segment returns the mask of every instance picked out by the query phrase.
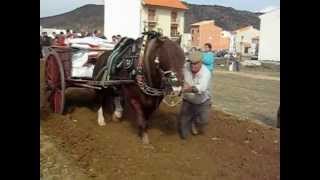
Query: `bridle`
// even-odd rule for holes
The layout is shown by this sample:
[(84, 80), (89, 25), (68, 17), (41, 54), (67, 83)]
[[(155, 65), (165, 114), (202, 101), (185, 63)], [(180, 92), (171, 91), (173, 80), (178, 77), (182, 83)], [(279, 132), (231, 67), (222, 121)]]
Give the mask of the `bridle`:
[[(176, 85), (178, 84), (178, 79), (176, 73), (170, 70), (164, 70), (160, 67), (160, 63), (159, 58), (158, 56), (155, 57), (154, 62), (156, 68), (160, 74), (161, 78), (161, 84), (160, 88), (156, 88), (149, 86), (147, 81), (146, 80), (143, 70), (144, 70), (143, 65), (146, 43), (148, 39), (148, 33), (144, 33), (143, 39), (142, 46), (140, 50), (139, 59), (137, 67), (137, 71), (136, 80), (137, 84), (142, 92), (150, 96), (164, 96), (163, 102), (167, 105), (173, 107), (171, 106), (175, 106), (178, 104), (182, 101), (182, 97), (181, 100), (177, 102), (173, 102), (172, 99), (176, 99), (179, 95), (175, 95), (172, 90), (171, 88)], [(156, 34), (157, 38), (162, 35), (159, 33), (160, 34)], [(156, 32), (148, 32), (151, 33), (158, 33)]]

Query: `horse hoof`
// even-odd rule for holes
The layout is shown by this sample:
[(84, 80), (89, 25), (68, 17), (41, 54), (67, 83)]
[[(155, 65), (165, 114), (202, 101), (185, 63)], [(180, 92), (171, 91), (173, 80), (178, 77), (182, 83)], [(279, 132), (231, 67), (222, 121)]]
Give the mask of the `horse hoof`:
[(149, 139), (147, 134), (143, 134), (142, 139), (142, 143), (145, 144), (149, 144)]
[(112, 121), (115, 122), (119, 122), (120, 120), (119, 116), (118, 118), (114, 113), (112, 116)]
[(106, 126), (106, 124), (104, 120), (98, 120), (99, 127), (100, 126)]

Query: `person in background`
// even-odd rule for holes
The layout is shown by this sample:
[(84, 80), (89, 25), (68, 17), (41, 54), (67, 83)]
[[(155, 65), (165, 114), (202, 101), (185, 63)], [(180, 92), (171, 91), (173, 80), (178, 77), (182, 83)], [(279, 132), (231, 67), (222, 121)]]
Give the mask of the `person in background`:
[(73, 30), (72, 33), (72, 37), (74, 38), (78, 38), (78, 33), (77, 32)]
[(118, 41), (116, 36), (114, 34), (112, 37), (112, 43), (117, 44)]
[(43, 32), (42, 35), (43, 35), (42, 38), (42, 56), (45, 57), (49, 51), (48, 48), (48, 47), (52, 45), (52, 38), (48, 36), (47, 32)]
[(60, 32), (60, 34), (57, 39), (57, 45), (61, 46), (65, 46), (65, 36), (63, 32)]
[(101, 36), (101, 31), (99, 30), (95, 30), (92, 36), (95, 37), (96, 37), (100, 38)]
[(66, 38), (71, 38), (73, 35), (70, 29), (67, 29), (66, 32)]
[(52, 36), (54, 40), (57, 36), (56, 32), (52, 32)]
[(212, 45), (210, 43), (206, 43), (204, 46), (204, 52), (202, 54), (202, 60), (203, 64), (207, 67), (210, 72), (212, 73), (215, 66), (215, 55), (212, 51)]
[(44, 58), (43, 57), (42, 50), (42, 36), (40, 34), (40, 59)]
[(209, 84), (209, 88), (211, 99), (212, 101), (213, 97), (213, 89), (212, 91), (213, 85), (212, 86), (213, 77), (213, 73), (215, 66), (215, 55), (212, 50), (212, 45), (210, 43), (206, 43), (204, 46), (204, 51), (202, 53), (202, 63), (207, 67), (211, 74), (211, 78)]
[(118, 42), (120, 41), (122, 37), (120, 37), (122, 36), (118, 34), (116, 37)]
[(73, 34), (70, 29), (67, 29), (66, 33), (66, 37), (64, 43), (68, 45), (71, 39), (73, 39)]
[(183, 99), (182, 104), (178, 118), (178, 130), (179, 134), (182, 139), (186, 139), (188, 135), (192, 129), (192, 124), (194, 124), (197, 131), (202, 134), (205, 133), (205, 128), (208, 123), (208, 117), (211, 105), (211, 97), (209, 91), (209, 82), (211, 78), (211, 74), (207, 67), (203, 65), (201, 58), (201, 53), (198, 51), (190, 53), (188, 60), (192, 62), (186, 62), (183, 72), (184, 76)]

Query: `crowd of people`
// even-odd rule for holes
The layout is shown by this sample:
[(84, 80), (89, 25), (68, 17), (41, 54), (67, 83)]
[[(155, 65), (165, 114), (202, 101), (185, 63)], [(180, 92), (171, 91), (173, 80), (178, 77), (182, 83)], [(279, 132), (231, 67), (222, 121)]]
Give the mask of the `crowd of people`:
[[(48, 53), (47, 52), (47, 47), (52, 46), (68, 46), (70, 40), (76, 38), (95, 37), (103, 39), (107, 39), (101, 32), (100, 30), (96, 30), (91, 33), (89, 32), (82, 31), (78, 33), (78, 32), (67, 29), (66, 31), (66, 35), (64, 32), (60, 32), (58, 35), (56, 32), (54, 32), (50, 35), (49, 36), (47, 32), (42, 32), (42, 34), (40, 36), (40, 58), (43, 58), (44, 54)], [(119, 35), (114, 35), (113, 37), (112, 35), (112, 40), (111, 42), (115, 44), (121, 39), (121, 36)]]

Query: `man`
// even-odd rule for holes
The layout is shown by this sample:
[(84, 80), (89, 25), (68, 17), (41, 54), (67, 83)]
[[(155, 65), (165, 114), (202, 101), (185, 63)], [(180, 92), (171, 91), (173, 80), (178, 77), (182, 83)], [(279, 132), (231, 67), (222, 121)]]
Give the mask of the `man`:
[(100, 38), (101, 36), (101, 31), (99, 30), (95, 30), (93, 34), (92, 35), (93, 37), (97, 37)]
[(55, 39), (57, 35), (56, 32), (52, 32), (52, 39)]
[(64, 32), (61, 31), (59, 36), (58, 36), (56, 41), (57, 45), (62, 46), (66, 45), (65, 44), (65, 37)]
[(42, 36), (40, 34), (40, 59), (44, 58), (43, 57), (42, 50)]
[(118, 40), (116, 36), (114, 34), (112, 37), (112, 42), (113, 44), (117, 44)]
[(49, 52), (48, 47), (52, 45), (52, 41), (51, 37), (48, 36), (47, 32), (43, 32), (42, 35), (43, 33), (42, 40), (42, 44), (41, 42), (42, 46), (42, 56), (45, 57), (48, 53)]
[(211, 98), (209, 93), (209, 89), (208, 85), (211, 78), (211, 74), (207, 67), (202, 64), (201, 57), (201, 53), (197, 51), (191, 53), (189, 59), (191, 62), (185, 64), (184, 73), (183, 101), (178, 121), (178, 130), (181, 138), (185, 140), (191, 130), (192, 124), (193, 122), (198, 131), (203, 134), (206, 126), (208, 122), (208, 117), (211, 105)]

